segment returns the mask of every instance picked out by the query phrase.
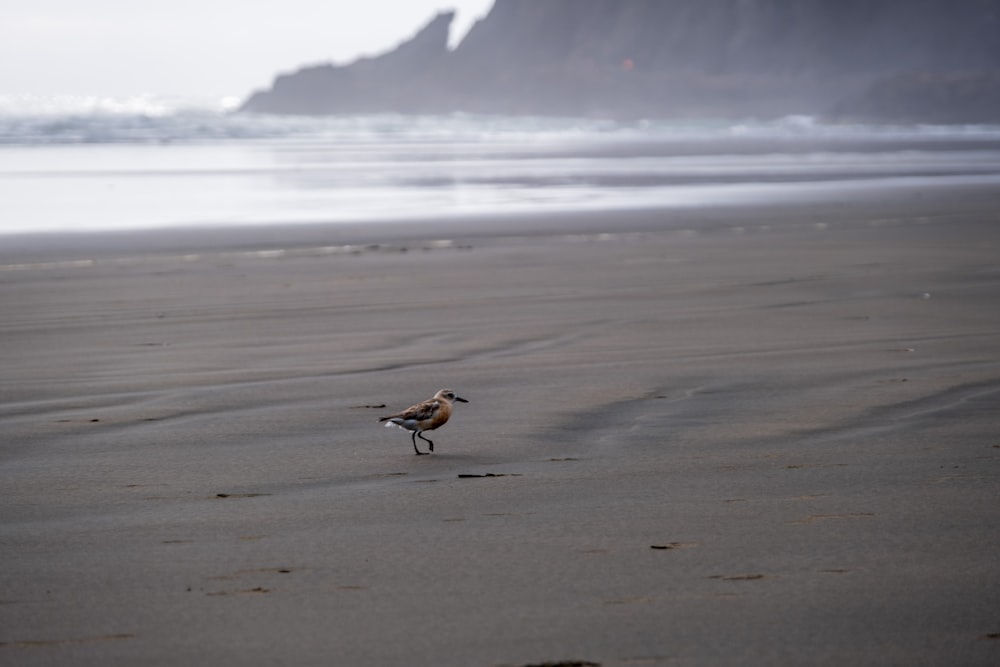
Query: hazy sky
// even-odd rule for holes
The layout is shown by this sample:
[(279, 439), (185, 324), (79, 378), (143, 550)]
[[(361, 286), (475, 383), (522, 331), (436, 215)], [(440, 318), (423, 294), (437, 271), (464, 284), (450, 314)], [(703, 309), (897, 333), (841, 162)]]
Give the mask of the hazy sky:
[(412, 35), (440, 10), (455, 9), (458, 15), (452, 25), (453, 42), (492, 7), (492, 0), (160, 0), (141, 2), (132, 0), (16, 0), (0, 3), (0, 95), (51, 94), (126, 96), (148, 93), (201, 97), (243, 96), (255, 89), (269, 86), (275, 73), (293, 70), (304, 64), (333, 61), (337, 64), (388, 50)]

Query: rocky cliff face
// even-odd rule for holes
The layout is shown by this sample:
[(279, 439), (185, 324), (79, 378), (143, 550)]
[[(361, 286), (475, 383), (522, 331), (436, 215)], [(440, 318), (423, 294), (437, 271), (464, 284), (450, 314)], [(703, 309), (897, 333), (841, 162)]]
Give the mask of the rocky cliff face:
[(440, 110), (435, 89), (440, 87), (439, 74), (447, 69), (447, 62), (451, 54), (448, 48), (449, 28), (454, 16), (454, 12), (445, 12), (438, 15), (412, 38), (391, 51), (377, 57), (361, 59), (347, 66), (322, 65), (303, 68), (292, 74), (279, 75), (270, 90), (255, 93), (242, 105), (242, 110), (270, 113), (312, 115), (395, 111), (408, 112)]
[(242, 106), (247, 111), (312, 114), (382, 111), (515, 113), (667, 117), (680, 115), (773, 116), (799, 112), (894, 120), (921, 120), (922, 115), (937, 122), (1000, 122), (1000, 0), (622, 0), (497, 0), (488, 16), (476, 24), (454, 52), (446, 48), (451, 13), (440, 14), (413, 38), (390, 53), (341, 67), (312, 67), (278, 77), (270, 90), (256, 93)]

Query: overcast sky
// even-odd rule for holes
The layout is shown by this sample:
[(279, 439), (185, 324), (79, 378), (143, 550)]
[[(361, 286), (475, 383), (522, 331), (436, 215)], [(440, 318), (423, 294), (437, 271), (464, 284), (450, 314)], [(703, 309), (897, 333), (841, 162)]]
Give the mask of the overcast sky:
[(0, 94), (129, 96), (147, 93), (203, 98), (245, 95), (258, 88), (269, 86), (275, 73), (297, 69), (301, 65), (332, 61), (339, 64), (387, 50), (413, 35), (439, 11), (455, 8), (457, 16), (451, 27), (453, 43), (493, 6), (490, 0), (176, 0), (14, 0), (0, 3)]

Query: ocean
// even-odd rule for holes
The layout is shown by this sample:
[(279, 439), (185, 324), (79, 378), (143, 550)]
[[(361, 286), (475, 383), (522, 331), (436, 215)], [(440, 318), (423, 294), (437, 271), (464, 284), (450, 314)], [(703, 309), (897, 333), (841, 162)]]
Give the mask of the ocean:
[(327, 117), (282, 117), (233, 113), (233, 100), (203, 104), (146, 96), (121, 100), (94, 97), (0, 98), (0, 234), (77, 232), (159, 228), (414, 220), (495, 214), (719, 206), (843, 197), (886, 187), (914, 189), (967, 183), (1000, 185), (1000, 126), (906, 126), (822, 123), (808, 116), (791, 115), (775, 121), (700, 119), (678, 121), (513, 117), (475, 115), (413, 116), (391, 114)]

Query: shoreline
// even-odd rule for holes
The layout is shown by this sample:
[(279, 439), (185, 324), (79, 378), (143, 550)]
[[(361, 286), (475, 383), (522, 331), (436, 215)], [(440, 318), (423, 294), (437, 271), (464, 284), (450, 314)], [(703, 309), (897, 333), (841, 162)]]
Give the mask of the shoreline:
[(974, 213), (994, 205), (1000, 207), (1000, 189), (990, 185), (939, 185), (914, 192), (912, 188), (900, 187), (842, 194), (835, 189), (805, 201), (720, 204), (710, 206), (539, 212), (492, 215), (464, 215), (434, 220), (421, 218), (355, 222), (180, 226), (116, 231), (77, 231), (8, 234), (0, 236), (0, 265), (82, 259), (107, 259), (117, 256), (179, 254), (234, 251), (299, 250), (310, 248), (397, 244), (402, 245), (441, 240), (460, 242), (487, 242), (491, 239), (529, 238), (579, 234), (673, 232), (688, 234), (709, 234), (728, 229), (801, 228), (827, 224), (892, 224), (894, 219), (917, 218), (928, 219)]

